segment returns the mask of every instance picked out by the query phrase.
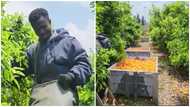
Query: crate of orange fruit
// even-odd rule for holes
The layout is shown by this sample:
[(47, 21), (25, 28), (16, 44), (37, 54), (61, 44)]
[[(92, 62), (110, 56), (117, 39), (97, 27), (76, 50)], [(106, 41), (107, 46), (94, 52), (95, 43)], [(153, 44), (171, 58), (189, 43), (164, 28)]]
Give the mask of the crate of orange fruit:
[(127, 57), (118, 62), (113, 65), (108, 69), (110, 72), (109, 80), (109, 84), (111, 89), (114, 94), (120, 94), (125, 95), (129, 97), (131, 96), (138, 97), (152, 97), (154, 102), (157, 104), (158, 102), (158, 73), (159, 75), (157, 68), (158, 59), (157, 57), (141, 58), (129, 58)]
[(131, 48), (127, 48), (126, 51), (127, 56), (130, 58), (132, 57), (133, 59), (133, 57), (146, 58), (151, 56), (150, 49), (151, 48), (139, 47), (129, 47)]

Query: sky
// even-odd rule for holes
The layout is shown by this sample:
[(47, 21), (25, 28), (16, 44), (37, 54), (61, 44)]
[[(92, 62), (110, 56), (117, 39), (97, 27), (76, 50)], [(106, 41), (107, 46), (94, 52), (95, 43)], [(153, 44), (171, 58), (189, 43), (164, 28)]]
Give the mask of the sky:
[(27, 2), (19, 1), (9, 1), (5, 6), (5, 11), (10, 14), (17, 12), (24, 14), (27, 22), (28, 20), (28, 16), (31, 11), (36, 8), (45, 8), (48, 12), (51, 19), (52, 24), (54, 29), (60, 28), (64, 28), (69, 31), (70, 35), (76, 37), (80, 42), (82, 46), (87, 52), (88, 54), (91, 52), (95, 52), (95, 42), (95, 21), (94, 19), (95, 13), (92, 12), (92, 8), (91, 10), (89, 3), (91, 2), (70, 2), (56, 1), (58, 2), (50, 1), (44, 1), (46, 2), (40, 1), (31, 1)]
[(132, 8), (132, 11), (131, 11), (134, 16), (137, 16), (135, 15), (139, 14), (141, 18), (143, 15), (146, 21), (147, 23), (149, 19), (149, 13), (153, 5), (160, 8), (163, 8), (164, 5), (169, 3), (173, 1), (142, 1), (144, 2), (138, 1), (131, 1), (129, 2)]

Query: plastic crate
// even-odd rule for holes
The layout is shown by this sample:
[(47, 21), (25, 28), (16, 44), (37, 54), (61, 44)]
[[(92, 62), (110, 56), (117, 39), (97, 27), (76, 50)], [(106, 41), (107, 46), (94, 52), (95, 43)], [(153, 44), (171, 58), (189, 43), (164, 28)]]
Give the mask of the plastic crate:
[(141, 42), (149, 42), (150, 41), (149, 37), (143, 37), (142, 39), (141, 37)]
[(108, 70), (110, 71), (109, 84), (111, 89), (114, 94), (120, 94), (128, 96), (128, 97), (132, 96), (139, 97), (137, 96), (148, 97), (152, 97), (154, 102), (157, 104), (158, 104), (158, 73), (159, 75), (157, 68), (158, 62), (157, 64), (158, 58), (156, 58), (156, 71), (152, 73), (153, 72), (145, 72), (147, 71), (142, 72), (141, 70), (141, 72), (135, 71), (137, 72), (132, 72), (127, 70), (113, 69), (113, 67), (117, 64), (112, 65)]
[(126, 53), (129, 58), (132, 57), (146, 58), (151, 56), (150, 48), (149, 48), (135, 47), (134, 48), (130, 48), (126, 49)]

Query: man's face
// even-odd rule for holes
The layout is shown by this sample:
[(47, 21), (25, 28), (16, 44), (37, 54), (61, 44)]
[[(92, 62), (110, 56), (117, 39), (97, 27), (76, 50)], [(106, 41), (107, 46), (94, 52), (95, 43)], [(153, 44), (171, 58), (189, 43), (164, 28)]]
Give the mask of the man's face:
[(51, 35), (51, 30), (52, 32), (51, 27), (51, 21), (47, 18), (43, 16), (41, 16), (36, 22), (32, 23), (32, 26), (35, 32), (39, 37), (39, 39), (43, 41), (48, 39)]

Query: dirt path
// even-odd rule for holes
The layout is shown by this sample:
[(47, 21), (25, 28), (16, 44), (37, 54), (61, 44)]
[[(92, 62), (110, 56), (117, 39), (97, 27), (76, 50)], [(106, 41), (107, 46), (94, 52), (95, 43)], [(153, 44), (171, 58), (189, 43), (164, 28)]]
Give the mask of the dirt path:
[(150, 42), (147, 41), (145, 42), (140, 41), (139, 44), (139, 46), (144, 47), (150, 47), (152, 55), (153, 56), (157, 56), (159, 58), (158, 65), (158, 71), (160, 72), (159, 77), (159, 94), (158, 92), (159, 98), (159, 105), (171, 105), (169, 106), (173, 105), (173, 106), (177, 105), (181, 105), (181, 104), (178, 98), (177, 97), (176, 93), (174, 91), (175, 87), (179, 84), (180, 84), (179, 80), (174, 77), (168, 73), (171, 72), (168, 66), (163, 62), (165, 61), (161, 61), (161, 58), (163, 54), (157, 50), (154, 46), (152, 46)]

